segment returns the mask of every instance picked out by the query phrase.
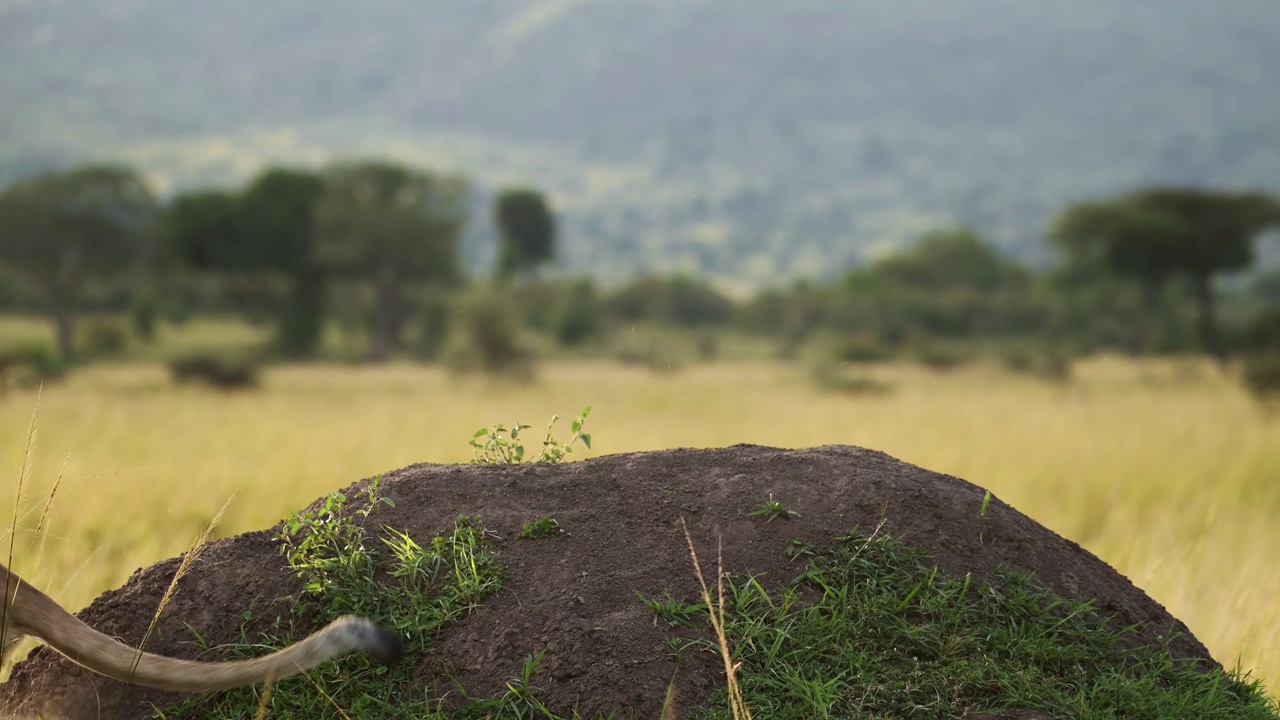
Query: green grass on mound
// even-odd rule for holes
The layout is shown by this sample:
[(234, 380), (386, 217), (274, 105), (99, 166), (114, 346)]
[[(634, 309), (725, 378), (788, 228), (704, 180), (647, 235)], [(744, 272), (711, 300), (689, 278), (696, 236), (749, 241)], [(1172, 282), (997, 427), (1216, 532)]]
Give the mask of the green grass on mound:
[[(1067, 602), (1042, 593), (1027, 576), (1004, 572), (991, 584), (949, 576), (926, 563), (924, 553), (885, 536), (849, 534), (823, 552), (797, 541), (787, 551), (795, 557), (808, 557), (810, 567), (785, 589), (771, 594), (754, 578), (733, 576), (725, 580), (725, 634), (746, 706), (755, 718), (811, 720), (822, 718), (974, 718), (1010, 709), (1032, 709), (1055, 718), (1188, 718), (1275, 719), (1278, 711), (1259, 683), (1233, 672), (1202, 671), (1193, 662), (1173, 660), (1164, 647), (1133, 647), (1086, 603)], [(479, 521), (463, 519), (424, 548), (391, 529), (383, 538), (368, 538), (351, 520), (344, 495), (334, 494), (320, 511), (294, 517), (283, 535), (292, 567), (308, 585), (304, 604), (321, 608), (322, 621), (348, 612), (367, 616), (408, 638), (410, 654), (424, 653), (434, 630), (461, 616), (498, 588), (504, 573), (493, 557)], [(278, 683), (268, 697), (257, 687), (197, 698), (162, 711), (162, 717), (245, 718), (265, 709), (267, 717), (349, 718), (445, 718), (438, 701), (409, 675), (413, 661), (394, 668), (373, 667), (362, 657), (346, 657), (312, 672), (310, 681), (297, 678)], [(537, 699), (532, 681), (541, 658), (529, 657), (502, 697), (471, 700), (462, 717), (560, 720)], [(667, 623), (703, 627), (708, 620), (706, 603), (683, 606), (669, 595), (664, 602), (646, 602)], [(725, 690), (701, 707), (672, 708), (663, 718), (732, 718)], [(275, 636), (245, 641), (238, 649), (251, 656), (299, 639), (285, 627)], [(675, 635), (670, 642), (677, 653), (721, 652), (714, 639), (686, 640)], [(368, 492), (366, 515), (380, 504), (375, 485)], [(376, 580), (385, 572), (398, 581), (394, 589)]]
[[(1191, 661), (1174, 661), (1164, 647), (1129, 648), (1124, 642), (1127, 631), (1116, 632), (1089, 604), (1065, 601), (1043, 593), (1025, 576), (1004, 572), (991, 584), (949, 576), (925, 563), (924, 553), (885, 536), (861, 537), (852, 534), (839, 539), (832, 551), (810, 556), (810, 568), (782, 593), (771, 595), (752, 578), (729, 578), (726, 587), (726, 633), (738, 670), (738, 682), (746, 705), (756, 718), (811, 720), (826, 718), (970, 718), (1009, 709), (1032, 709), (1052, 717), (1151, 719), (1187, 718), (1276, 719), (1277, 709), (1258, 682), (1223, 671), (1202, 671)], [(723, 692), (694, 716), (706, 720), (731, 717)], [(813, 554), (812, 548), (793, 546), (793, 553)]]

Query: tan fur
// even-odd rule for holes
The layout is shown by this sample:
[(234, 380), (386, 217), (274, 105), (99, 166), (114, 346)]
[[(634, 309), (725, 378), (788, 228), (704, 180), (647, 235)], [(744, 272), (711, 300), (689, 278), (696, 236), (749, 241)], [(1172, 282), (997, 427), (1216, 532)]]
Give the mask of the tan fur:
[(193, 692), (225, 689), (280, 679), (309, 669), (332, 657), (354, 650), (360, 651), (380, 662), (392, 662), (399, 658), (400, 644), (397, 638), (366, 619), (350, 616), (342, 617), (296, 644), (260, 658), (228, 662), (201, 662), (175, 659), (138, 651), (91, 628), (51, 599), (0, 564), (0, 585), (6, 600), (0, 622), (5, 651), (25, 635), (36, 636), (73, 661), (95, 672), (125, 682), (172, 691)]

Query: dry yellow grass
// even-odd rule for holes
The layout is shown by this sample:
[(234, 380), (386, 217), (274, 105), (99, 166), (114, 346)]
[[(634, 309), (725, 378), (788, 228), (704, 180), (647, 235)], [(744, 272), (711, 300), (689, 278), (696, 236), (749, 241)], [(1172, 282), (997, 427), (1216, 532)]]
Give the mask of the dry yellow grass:
[[(553, 413), (567, 418), (589, 404), (596, 449), (587, 455), (682, 446), (717, 446), (745, 442), (795, 447), (844, 442), (880, 449), (905, 460), (972, 480), (1114, 565), (1185, 621), (1224, 663), (1254, 670), (1263, 680), (1280, 678), (1280, 456), (1280, 422), (1265, 422), (1240, 389), (1204, 364), (1099, 360), (1082, 365), (1072, 386), (1059, 387), (978, 367), (941, 375), (902, 365), (874, 371), (899, 389), (886, 397), (849, 397), (820, 392), (799, 367), (763, 363), (698, 366), (667, 376), (602, 362), (546, 365), (533, 385), (494, 385), (405, 364), (378, 368), (315, 366), (272, 370), (260, 392), (229, 396), (192, 388), (173, 389), (161, 366), (93, 366), (46, 390), (40, 402), (35, 466), (25, 507), (34, 506), (61, 471), (64, 475), (48, 533), (33, 557), (30, 533), (19, 528), (17, 569), (73, 608), (125, 580), (134, 569), (182, 551), (231, 494), (237, 493), (219, 532), (223, 535), (266, 527), (316, 497), (358, 479), (415, 462), (466, 462), (470, 435), (479, 426), (523, 420), (539, 430)], [(0, 447), (11, 459), (1, 490), (12, 496), (35, 392), (15, 392), (0, 402)]]

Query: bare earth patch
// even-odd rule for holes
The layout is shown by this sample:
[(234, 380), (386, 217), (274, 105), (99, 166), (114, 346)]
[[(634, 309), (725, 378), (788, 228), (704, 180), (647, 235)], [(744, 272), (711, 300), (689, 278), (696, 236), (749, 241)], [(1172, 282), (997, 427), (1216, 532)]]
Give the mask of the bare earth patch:
[[(418, 677), (447, 694), (459, 683), (473, 696), (498, 695), (529, 654), (545, 653), (535, 684), (550, 709), (567, 715), (575, 705), (584, 718), (616, 712), (618, 717), (656, 718), (673, 673), (682, 707), (696, 705), (724, 681), (718, 657), (705, 653), (687, 657), (678, 667), (667, 644), (668, 628), (658, 626), (637, 595), (695, 600), (698, 593), (680, 523), (686, 519), (705, 568), (714, 567), (717, 538), (722, 538), (725, 570), (759, 576), (765, 585), (782, 585), (804, 570), (804, 560), (790, 561), (784, 548), (796, 538), (823, 547), (855, 528), (867, 534), (883, 522), (883, 531), (929, 552), (942, 571), (990, 579), (998, 566), (1031, 573), (1044, 589), (1067, 598), (1095, 599), (1097, 609), (1120, 626), (1139, 625), (1134, 642), (1148, 642), (1175, 632), (1171, 654), (1216, 665), (1203, 645), (1157, 603), (1101, 560), (994, 498), (981, 518), (985, 491), (969, 482), (907, 464), (875, 451), (841, 445), (797, 450), (742, 445), (714, 450), (675, 450), (609, 456), (561, 465), (415, 465), (386, 475), (380, 493), (396, 503), (369, 516), (370, 523), (402, 530), (424, 543), (463, 515), (481, 517), (511, 575), (497, 594), (465, 620), (443, 630), (429, 655), (416, 659)], [(164, 614), (146, 650), (184, 658), (219, 659), (217, 651), (200, 652), (188, 626), (211, 646), (232, 642), (286, 614), (299, 589), (272, 539), (273, 529), (216, 542), (204, 551)], [(17, 668), (11, 681), (0, 687), (0, 713), (44, 712), (74, 718), (113, 717), (140, 718), (180, 696), (120, 685), (96, 676), (43, 647)], [(179, 561), (172, 558), (135, 574), (123, 588), (106, 593), (78, 615), (89, 624), (134, 646), (140, 641)], [(568, 535), (532, 541), (515, 541), (523, 525), (543, 517), (554, 518)], [(801, 516), (770, 521), (749, 515), (771, 496)]]

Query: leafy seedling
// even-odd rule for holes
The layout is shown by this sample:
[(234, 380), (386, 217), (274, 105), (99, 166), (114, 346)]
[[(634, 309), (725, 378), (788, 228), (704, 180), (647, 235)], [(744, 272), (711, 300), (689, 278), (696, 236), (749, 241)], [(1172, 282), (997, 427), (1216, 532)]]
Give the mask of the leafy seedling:
[(654, 614), (654, 626), (656, 627), (659, 619), (665, 620), (670, 626), (685, 625), (693, 625), (692, 620), (697, 616), (708, 611), (705, 603), (687, 604), (674, 597), (670, 593), (664, 592), (662, 598), (647, 598), (638, 592), (637, 595)]
[(815, 552), (815, 546), (809, 542), (797, 539), (793, 539), (787, 543), (784, 551), (788, 558), (793, 561), (801, 558), (814, 556)]
[(778, 518), (788, 519), (800, 517), (800, 513), (788, 509), (780, 502), (775, 500), (770, 492), (769, 500), (750, 513), (751, 516), (765, 516), (769, 522)]
[[(526, 449), (520, 438), (521, 432), (532, 427), (526, 424), (516, 423), (509, 428), (501, 424), (477, 429), (469, 443), (473, 450), (473, 464), (516, 464), (524, 461)], [(573, 443), (580, 441), (590, 450), (592, 434), (583, 432), (585, 421), (591, 410), (589, 405), (571, 423), (571, 436), (567, 442), (559, 442), (553, 435), (553, 427), (559, 417), (553, 415), (549, 424), (538, 455), (534, 462), (562, 463), (572, 451)]]
[(532, 522), (524, 524), (521, 531), (516, 536), (516, 540), (532, 540), (552, 537), (556, 537), (567, 534), (565, 530), (561, 527), (555, 519), (551, 518), (540, 518)]

